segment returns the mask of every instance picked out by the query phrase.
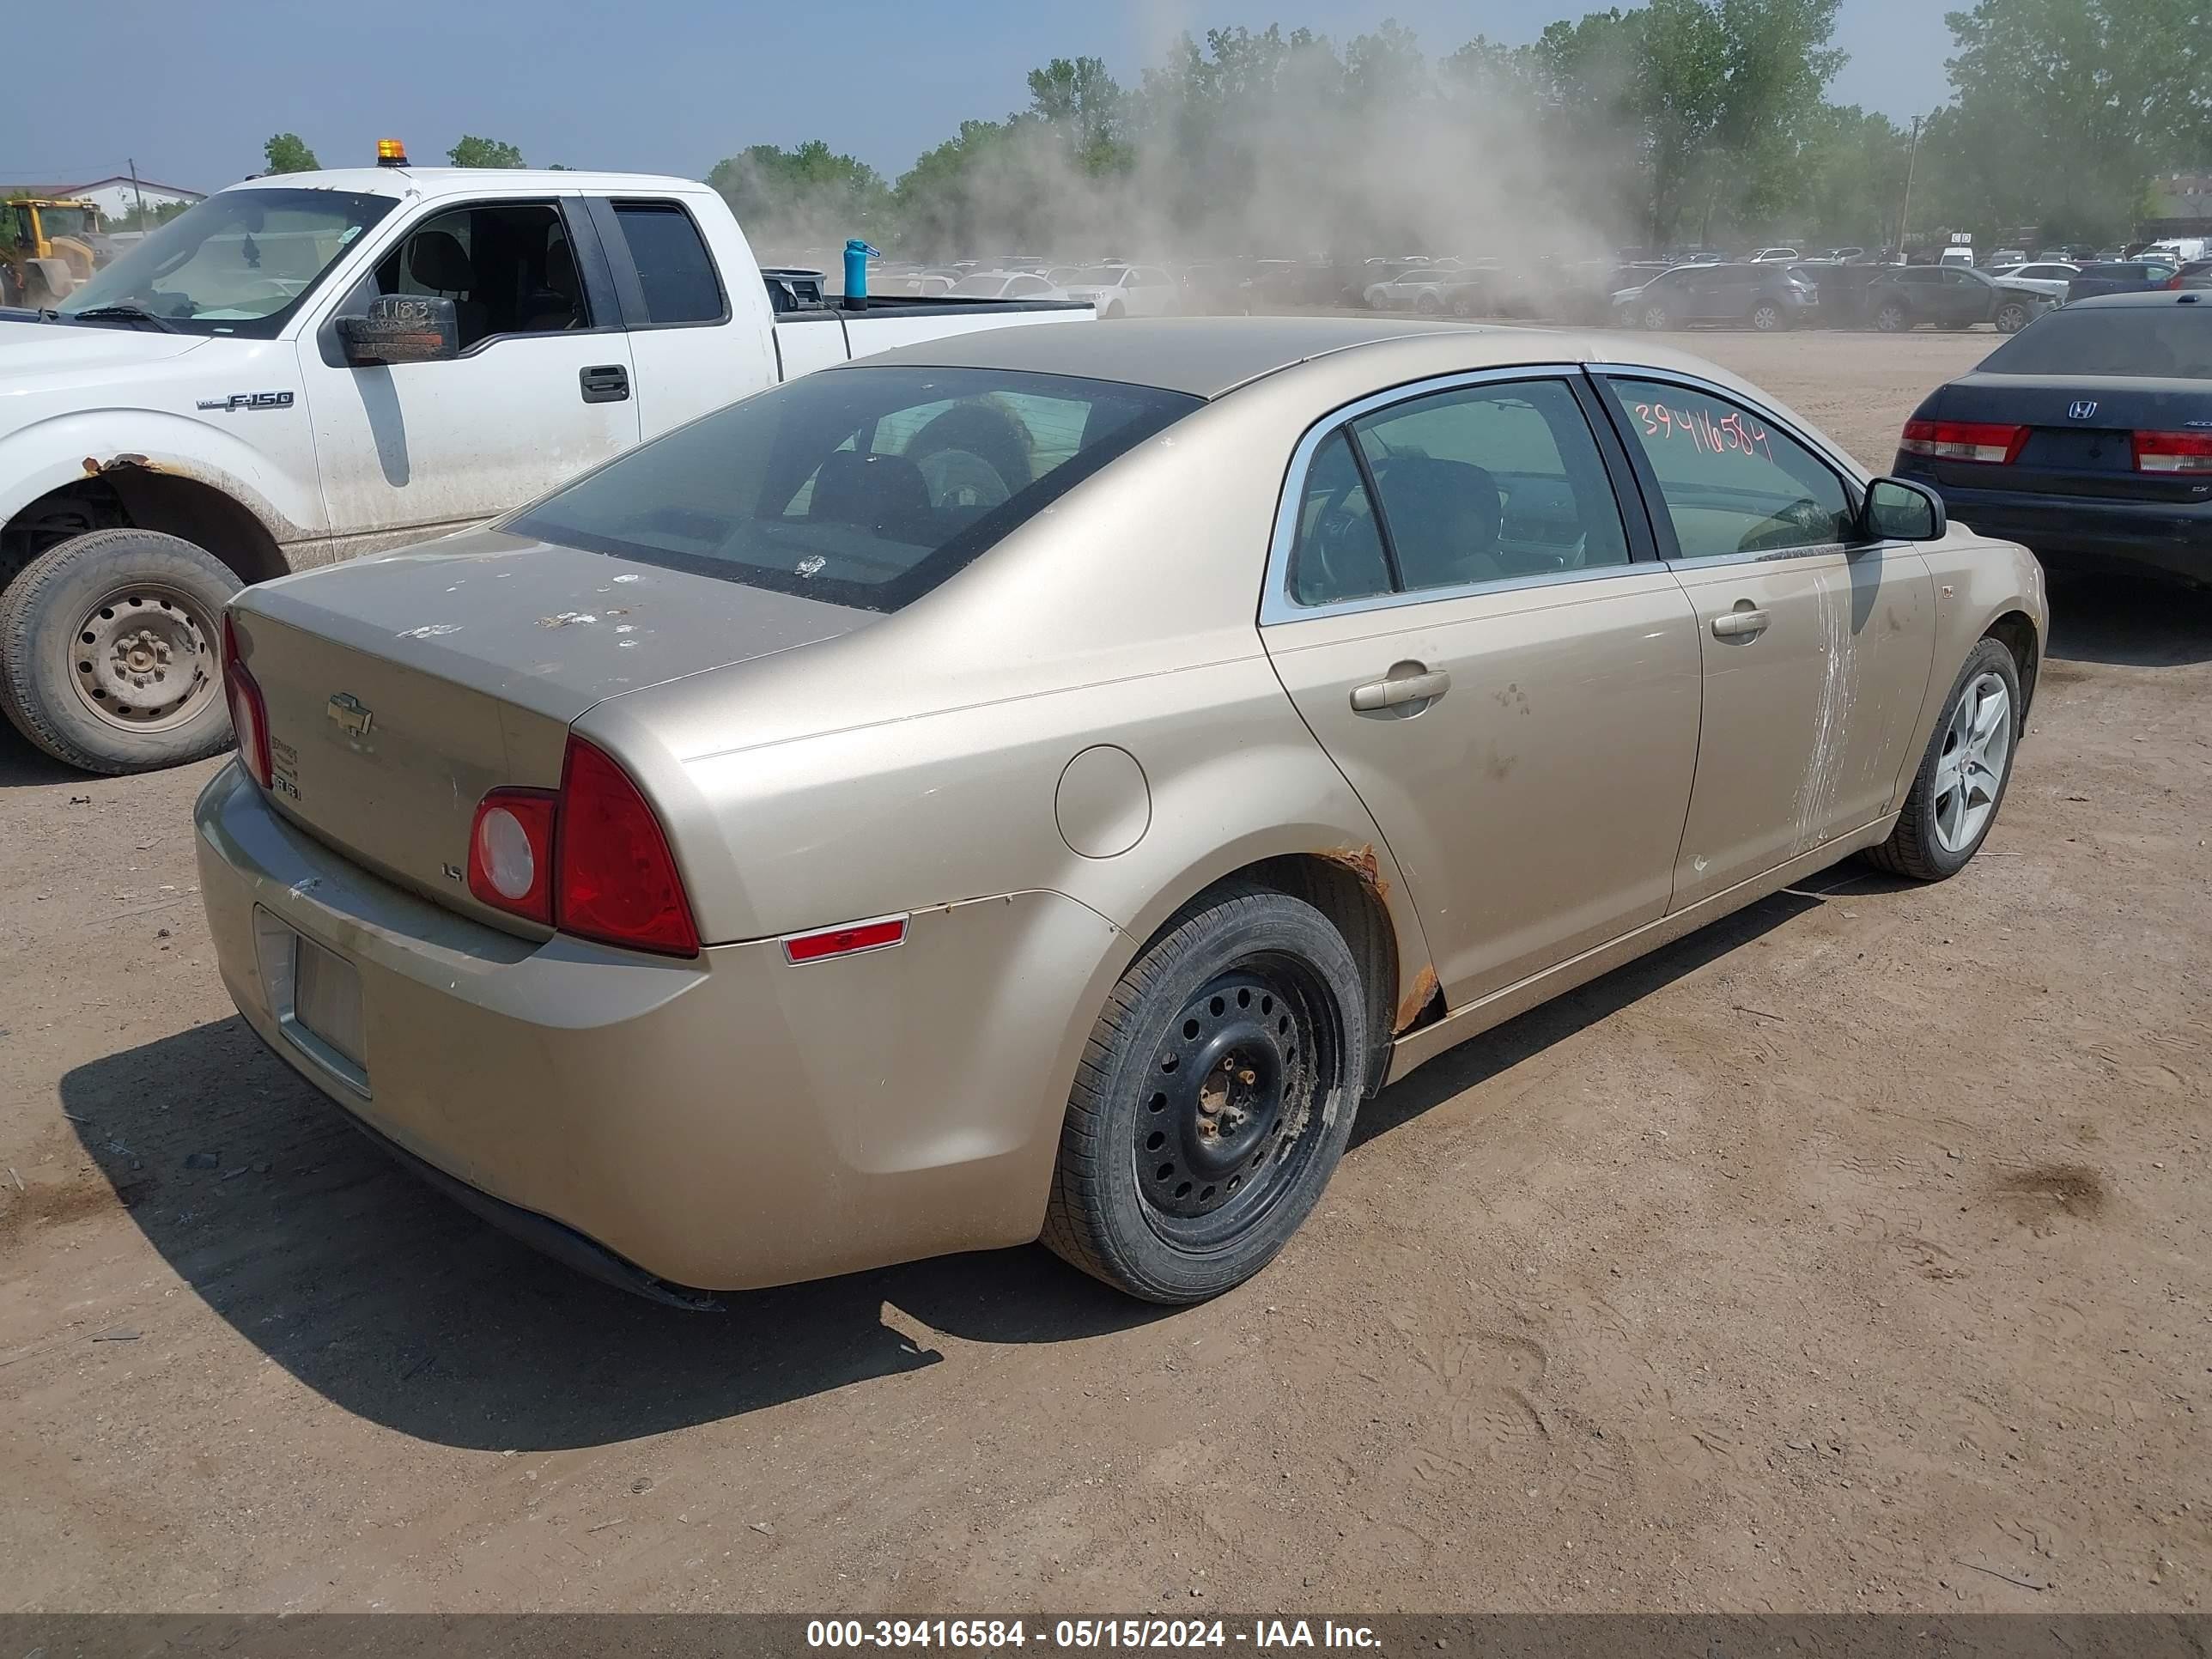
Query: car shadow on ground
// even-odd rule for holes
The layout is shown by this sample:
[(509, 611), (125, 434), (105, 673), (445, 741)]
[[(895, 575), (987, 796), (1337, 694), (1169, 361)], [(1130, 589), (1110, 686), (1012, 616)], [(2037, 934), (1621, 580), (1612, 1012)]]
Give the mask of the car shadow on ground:
[(1732, 913), (1666, 946), (1517, 1017), (1439, 1056), (1366, 1103), (1355, 1126), (1350, 1145), (1356, 1149), (1707, 964), (1726, 956), (1835, 896), (1857, 896), (1896, 890), (1912, 885), (1850, 860), (1808, 878), (1800, 884)]
[(2114, 575), (2097, 575), (2053, 571), (2048, 578), (2052, 625), (2046, 662), (2159, 667), (2181, 666), (2212, 660), (2212, 589)]
[[(667, 1310), (600, 1285), (511, 1240), (408, 1176), (233, 1017), (86, 1063), (64, 1076), (59, 1093), (80, 1140), (149, 1242), (208, 1305), (260, 1351), (331, 1402), (372, 1421), (440, 1443), (471, 1448), (540, 1449), (613, 1443), (922, 1369), (940, 1361), (929, 1332), (987, 1344), (1055, 1342), (1126, 1330), (1173, 1314), (1115, 1294), (1036, 1247), (942, 1259), (726, 1298), (719, 1315)], [(1366, 1142), (1812, 908), (1828, 892), (1866, 893), (1898, 884), (1850, 862), (1738, 913), (1446, 1054), (1367, 1105), (1353, 1140)]]
[(268, 1052), (235, 1017), (93, 1061), (67, 1073), (59, 1091), (77, 1135), (147, 1239), (207, 1304), (260, 1351), (338, 1407), (405, 1433), (461, 1448), (541, 1449), (616, 1443), (925, 1368), (940, 1361), (927, 1331), (986, 1343), (1055, 1342), (1139, 1326), (1170, 1311), (1129, 1301), (1035, 1247), (954, 1257), (726, 1298), (719, 1315), (665, 1309), (608, 1288), (540, 1256), (422, 1186)]

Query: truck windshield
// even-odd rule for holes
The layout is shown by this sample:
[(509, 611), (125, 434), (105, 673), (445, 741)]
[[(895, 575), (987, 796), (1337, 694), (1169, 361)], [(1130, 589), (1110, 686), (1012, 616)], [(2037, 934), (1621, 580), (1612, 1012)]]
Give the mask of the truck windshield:
[(274, 188), (219, 192), (159, 228), (63, 301), (58, 309), (66, 317), (118, 306), (142, 308), (185, 331), (271, 338), (312, 288), (349, 247), (395, 205), (391, 198), (320, 189)]
[(82, 207), (51, 206), (39, 210), (43, 229), (48, 237), (82, 237), (95, 229), (91, 210)]
[(1093, 472), (1202, 404), (1189, 395), (1122, 383), (992, 369), (920, 369), (887, 367), (825, 370), (714, 412), (635, 450), (520, 511), (500, 526), (511, 533), (861, 610), (893, 612), (935, 587)]

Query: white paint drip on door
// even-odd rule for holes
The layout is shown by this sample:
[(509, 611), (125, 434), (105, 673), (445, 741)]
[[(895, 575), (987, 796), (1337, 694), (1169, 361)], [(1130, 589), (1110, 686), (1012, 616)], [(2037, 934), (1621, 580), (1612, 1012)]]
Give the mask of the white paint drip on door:
[(1808, 852), (1820, 842), (1836, 811), (1848, 748), (1848, 729), (1858, 687), (1855, 660), (1855, 640), (1848, 622), (1850, 580), (1846, 573), (1842, 595), (1832, 592), (1826, 574), (1815, 572), (1813, 578), (1818, 592), (1822, 656), (1820, 685), (1810, 745), (1796, 799), (1795, 854)]

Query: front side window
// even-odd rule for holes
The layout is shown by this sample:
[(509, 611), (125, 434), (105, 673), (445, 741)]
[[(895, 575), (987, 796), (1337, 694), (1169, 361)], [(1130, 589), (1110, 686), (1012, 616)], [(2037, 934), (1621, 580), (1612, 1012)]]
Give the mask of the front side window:
[(1605, 386), (1624, 414), (1626, 428), (1648, 460), (1672, 524), (1681, 559), (1693, 559), (1832, 545), (1850, 539), (1855, 518), (1851, 499), (1839, 475), (1811, 450), (1752, 411), (1726, 398), (1682, 386), (1636, 379), (1607, 379)]
[(458, 208), (434, 215), (412, 229), (377, 265), (375, 282), (377, 294), (443, 297), (454, 301), (461, 350), (495, 336), (550, 333), (588, 327), (591, 320), (562, 216), (553, 204), (539, 203), (497, 203)]
[(396, 205), (390, 197), (325, 190), (271, 187), (221, 191), (159, 227), (59, 304), (62, 314), (73, 317), (118, 306), (143, 310), (185, 331), (272, 338), (331, 265)]
[(1132, 385), (994, 369), (924, 369), (884, 367), (832, 369), (808, 376), (708, 415), (588, 474), (504, 521), (512, 533), (854, 608), (893, 612), (934, 588), (1086, 477), (1203, 403), (1192, 396)]
[(691, 216), (676, 203), (623, 203), (615, 204), (614, 214), (628, 246), (644, 293), (649, 325), (665, 325), (718, 322), (726, 311), (715, 268)]

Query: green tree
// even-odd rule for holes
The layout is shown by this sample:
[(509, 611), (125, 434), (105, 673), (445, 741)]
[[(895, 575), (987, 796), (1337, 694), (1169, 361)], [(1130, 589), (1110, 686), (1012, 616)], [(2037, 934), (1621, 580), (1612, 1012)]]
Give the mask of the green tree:
[(121, 216), (101, 215), (101, 227), (106, 230), (137, 231), (151, 229), (189, 210), (195, 204), (180, 201), (148, 203), (143, 210), (135, 202)]
[(319, 170), (320, 166), (313, 152), (297, 134), (282, 131), (266, 139), (264, 148), (267, 173), (278, 174)]
[(525, 168), (527, 165), (519, 148), (509, 143), (465, 134), (447, 154), (450, 163), (456, 167), (510, 169)]
[(1958, 50), (1947, 64), (1955, 100), (1930, 124), (1922, 156), (1931, 213), (1954, 223), (2014, 228), (2039, 224), (2047, 236), (2100, 240), (2124, 236), (2146, 210), (2148, 180), (2158, 170), (2199, 167), (2212, 161), (2212, 42), (2203, 0), (1979, 0), (1972, 9), (1947, 15)]
[(1045, 67), (1030, 71), (1026, 81), (1031, 95), (1030, 115), (1053, 131), (1078, 168), (1093, 173), (1117, 171), (1127, 166), (1130, 154), (1124, 142), (1127, 131), (1129, 97), (1099, 58), (1085, 57), (1072, 59), (1054, 58)]
[(890, 191), (876, 170), (853, 156), (834, 151), (818, 138), (789, 149), (769, 144), (757, 145), (715, 164), (706, 181), (726, 200), (751, 237), (767, 246), (805, 247), (826, 240), (840, 242), (852, 235), (882, 235), (888, 218)]

